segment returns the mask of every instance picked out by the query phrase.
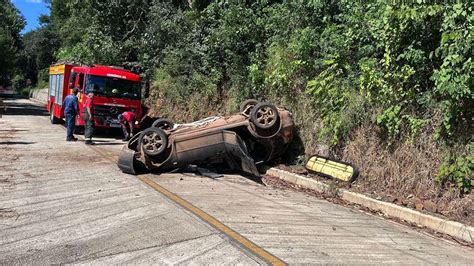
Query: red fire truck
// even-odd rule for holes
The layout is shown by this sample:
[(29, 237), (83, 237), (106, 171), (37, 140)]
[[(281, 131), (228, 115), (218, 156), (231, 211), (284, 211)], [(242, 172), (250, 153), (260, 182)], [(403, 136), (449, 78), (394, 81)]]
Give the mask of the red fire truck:
[(49, 74), (49, 99), (47, 108), (50, 113), (50, 119), (53, 124), (57, 123), (64, 118), (64, 112), (62, 105), (65, 97), (72, 93), (72, 88), (79, 87), (78, 97), (79, 101), (79, 115), (76, 119), (76, 126), (84, 126), (84, 121), (82, 120), (83, 110), (83, 103), (90, 92), (94, 93), (94, 114), (95, 126), (101, 128), (108, 128), (121, 127), (117, 116), (125, 111), (134, 110), (138, 121), (142, 115), (140, 85), (140, 76), (124, 69), (115, 67), (95, 65), (91, 66), (78, 66), (67, 64), (58, 64), (50, 67)]

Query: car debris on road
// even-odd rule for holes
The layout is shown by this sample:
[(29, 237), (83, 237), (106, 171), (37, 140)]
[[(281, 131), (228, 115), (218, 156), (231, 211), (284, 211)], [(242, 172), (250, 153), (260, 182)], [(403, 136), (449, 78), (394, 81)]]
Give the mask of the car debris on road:
[(222, 166), (233, 171), (239, 170), (248, 174), (258, 176), (257, 166), (269, 161), (282, 155), (293, 136), (294, 125), (291, 112), (283, 108), (279, 108), (268, 102), (259, 102), (255, 100), (247, 100), (242, 104), (238, 113), (227, 116), (213, 116), (192, 123), (182, 124), (176, 124), (167, 119), (157, 119), (152, 126), (134, 135), (123, 149), (118, 160), (118, 166), (124, 173), (136, 174), (137, 166), (141, 165), (150, 170), (169, 170), (194, 165), (203, 166), (207, 165)]

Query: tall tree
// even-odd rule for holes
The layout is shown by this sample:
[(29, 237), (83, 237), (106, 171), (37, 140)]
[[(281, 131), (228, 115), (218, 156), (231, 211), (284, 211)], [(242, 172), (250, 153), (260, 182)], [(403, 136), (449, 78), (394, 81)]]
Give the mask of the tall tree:
[[(21, 69), (25, 79), (30, 79), (34, 85), (40, 77), (38, 77), (39, 72), (49, 67), (51, 63), (55, 61), (55, 53), (59, 48), (60, 46), (58, 37), (51, 24), (49, 16), (45, 15), (41, 15), (40, 18), (41, 27), (37, 29), (28, 32), (22, 37), (23, 48), (19, 54), (19, 66)], [(43, 75), (43, 79), (48, 76)]]
[(16, 68), (16, 57), (21, 44), (20, 37), (20, 32), (25, 25), (25, 21), (18, 10), (13, 5), (10, 0), (1, 0), (0, 11), (0, 85), (8, 85)]

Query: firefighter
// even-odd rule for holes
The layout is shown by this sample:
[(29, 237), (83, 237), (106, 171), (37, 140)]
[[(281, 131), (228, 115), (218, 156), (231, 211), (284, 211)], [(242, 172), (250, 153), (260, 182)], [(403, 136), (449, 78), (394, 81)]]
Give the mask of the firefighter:
[(92, 142), (92, 138), (94, 131), (94, 104), (93, 99), (95, 94), (91, 92), (87, 94), (87, 98), (84, 103), (83, 106), (83, 118), (85, 126), (84, 136), (86, 139), (85, 144), (91, 145), (95, 144)]
[(78, 100), (77, 95), (79, 91), (77, 87), (73, 89), (73, 94), (71, 94), (65, 97), (63, 104), (64, 112), (66, 120), (67, 132), (67, 136), (66, 141), (77, 141), (77, 137), (76, 139), (73, 134), (74, 133), (75, 123), (76, 116), (77, 116), (79, 111), (78, 106)]
[(136, 117), (134, 108), (130, 111), (126, 111), (121, 114), (117, 115), (120, 122), (124, 135), (124, 141), (127, 141), (133, 136), (134, 132), (134, 125), (136, 121)]

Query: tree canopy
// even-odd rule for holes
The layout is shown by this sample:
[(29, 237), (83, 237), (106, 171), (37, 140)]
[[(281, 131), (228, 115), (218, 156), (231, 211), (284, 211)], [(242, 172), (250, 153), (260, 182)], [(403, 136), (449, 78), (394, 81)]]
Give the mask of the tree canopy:
[(15, 71), (17, 55), (21, 45), (20, 32), (24, 28), (25, 23), (24, 19), (19, 12), (9, 0), (1, 0), (2, 4), (0, 6), (0, 85), (9, 85)]

